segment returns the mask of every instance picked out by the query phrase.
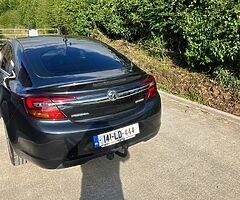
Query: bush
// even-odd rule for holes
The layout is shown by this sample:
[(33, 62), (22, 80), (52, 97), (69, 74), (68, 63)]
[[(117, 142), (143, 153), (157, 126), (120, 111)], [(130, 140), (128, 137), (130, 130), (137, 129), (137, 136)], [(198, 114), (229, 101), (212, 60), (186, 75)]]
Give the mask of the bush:
[(161, 59), (167, 56), (167, 52), (165, 48), (164, 48), (166, 44), (165, 43), (162, 37), (156, 36), (153, 33), (152, 36), (150, 38), (139, 42), (140, 46), (147, 50), (150, 54), (151, 55), (157, 58)]
[(178, 15), (178, 19), (175, 23), (179, 23), (178, 31), (182, 34), (183, 38), (187, 41), (185, 56), (189, 64), (193, 66), (204, 65), (208, 65), (215, 66), (232, 63), (233, 67), (235, 67), (235, 63), (239, 60), (240, 56), (240, 39), (239, 35), (240, 25), (240, 4), (233, 0), (227, 0), (229, 1), (221, 0), (202, 0), (198, 1), (194, 0), (190, 5), (185, 7)]
[(19, 27), (21, 23), (19, 19), (21, 17), (18, 14), (18, 12), (14, 10), (8, 10), (10, 11), (6, 11), (4, 14), (0, 16), (0, 27), (8, 28), (11, 27), (9, 28), (15, 27)]
[(113, 38), (122, 38), (126, 39), (130, 41), (136, 41), (142, 38), (146, 38), (149, 33), (149, 21), (146, 16), (148, 12), (152, 9), (152, 3), (148, 0), (105, 0), (100, 3), (99, 12), (101, 13), (97, 25), (106, 33)]
[[(132, 0), (128, 1), (122, 0), (110, 0), (108, 1), (101, 1), (98, 11), (100, 17), (97, 21), (96, 24), (109, 35), (113, 37), (122, 38), (132, 41), (141, 40), (147, 40), (147, 43), (154, 43), (157, 36), (161, 41), (163, 37), (167, 47), (174, 51), (183, 55), (190, 66), (195, 67), (208, 65), (213, 66), (223, 65), (229, 63), (236, 67), (235, 63), (239, 62), (240, 42), (239, 32), (240, 26), (240, 3), (234, 0), (224, 1), (226, 0), (196, 0), (192, 1), (176, 0), (160, 0), (156, 1), (144, 0)], [(151, 44), (151, 51), (153, 47)]]
[[(64, 27), (68, 29), (70, 34), (91, 35), (94, 29), (98, 28), (110, 37), (116, 39), (121, 38), (135, 42), (140, 42), (149, 50), (151, 54), (161, 57), (163, 53), (162, 49), (167, 49), (172, 54), (182, 58), (193, 68), (202, 68), (206, 66), (213, 68), (224, 66), (228, 66), (228, 70), (238, 72), (240, 65), (240, 2), (235, 0), (191, 0), (107, 0), (53, 0), (50, 2), (46, 0), (3, 0), (0, 4), (0, 12), (2, 9), (2, 24), (7, 17), (5, 12), (18, 12), (21, 24), (28, 28), (35, 26), (40, 26), (42, 27), (50, 25), (57, 28)], [(15, 23), (19, 23), (14, 19), (11, 20)]]
[(98, 17), (97, 4), (97, 0), (81, 0), (83, 1), (75, 0), (67, 0), (63, 1), (58, 1), (53, 12), (54, 18), (54, 27), (58, 28), (61, 27), (65, 27), (69, 32), (69, 34), (77, 35), (90, 35), (92, 32), (95, 26), (95, 21), (96, 21)]
[(217, 67), (214, 72), (215, 79), (219, 84), (224, 86), (236, 88), (240, 88), (240, 73), (232, 70), (226, 67)]

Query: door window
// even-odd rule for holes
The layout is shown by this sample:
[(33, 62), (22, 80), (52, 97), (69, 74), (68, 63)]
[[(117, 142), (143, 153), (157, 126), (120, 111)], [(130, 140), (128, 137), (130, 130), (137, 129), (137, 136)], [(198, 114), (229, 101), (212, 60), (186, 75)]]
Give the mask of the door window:
[(7, 45), (5, 45), (1, 48), (0, 53), (0, 65), (2, 69), (2, 65), (4, 65), (3, 62), (3, 58), (5, 50), (6, 52)]
[(11, 75), (12, 73), (12, 71), (14, 67), (14, 60), (13, 53), (12, 49), (10, 45), (5, 45), (2, 49), (0, 55), (0, 61), (1, 67), (0, 65), (1, 71), (6, 72), (7, 72), (7, 74)]

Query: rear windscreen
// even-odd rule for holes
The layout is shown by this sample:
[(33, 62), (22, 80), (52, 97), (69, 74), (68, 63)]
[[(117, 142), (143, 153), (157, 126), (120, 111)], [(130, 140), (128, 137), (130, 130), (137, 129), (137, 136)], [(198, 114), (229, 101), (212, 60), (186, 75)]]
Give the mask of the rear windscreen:
[(112, 51), (106, 47), (98, 43), (90, 42), (79, 42), (79, 44), (69, 44), (66, 46), (65, 44), (61, 45), (47, 46), (39, 47), (35, 49), (33, 48), (25, 51), (29, 67), (33, 70), (33, 72), (39, 76), (43, 77), (60, 76), (76, 74), (86, 73), (116, 69), (124, 67), (124, 61), (119, 57)]

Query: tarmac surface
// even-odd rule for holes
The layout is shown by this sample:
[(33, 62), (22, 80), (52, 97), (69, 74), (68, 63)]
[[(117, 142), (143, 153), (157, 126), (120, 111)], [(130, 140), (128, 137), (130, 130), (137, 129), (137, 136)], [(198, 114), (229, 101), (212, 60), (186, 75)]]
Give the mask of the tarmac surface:
[(48, 170), (42, 169), (30, 163), (22, 166), (16, 167), (11, 166), (7, 150), (3, 126), (2, 121), (0, 124), (0, 200), (13, 199), (35, 199), (59, 199), (107, 199), (111, 200), (120, 199), (155, 199), (166, 200), (170, 199), (175, 200), (179, 199), (190, 200), (201, 199), (205, 200), (210, 199), (223, 200), (236, 199), (240, 199), (240, 123), (234, 122), (221, 116), (211, 114), (181, 103), (165, 96), (163, 96), (162, 126), (158, 135), (147, 142), (138, 144), (130, 148), (128, 159), (121, 159), (117, 157), (114, 160), (110, 161), (103, 157), (89, 162), (81, 166), (58, 170)]

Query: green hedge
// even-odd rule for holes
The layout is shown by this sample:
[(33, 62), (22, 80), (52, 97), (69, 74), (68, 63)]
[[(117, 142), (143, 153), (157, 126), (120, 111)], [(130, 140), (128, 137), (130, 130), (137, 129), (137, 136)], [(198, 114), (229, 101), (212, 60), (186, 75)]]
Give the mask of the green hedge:
[(212, 67), (221, 65), (224, 66), (239, 67), (240, 49), (240, 39), (239, 35), (240, 25), (240, 5), (239, 1), (233, 0), (196, 0), (192, 1), (178, 0), (104, 0), (86, 0), (82, 1), (74, 0), (65, 0), (62, 4), (60, 13), (64, 16), (57, 24), (66, 26), (72, 33), (86, 34), (90, 34), (94, 27), (98, 27), (109, 36), (113, 38), (122, 38), (131, 41), (147, 41), (146, 44), (151, 44), (151, 49), (154, 49), (153, 44), (157, 38), (156, 47), (158, 48), (160, 43), (164, 45), (176, 53), (181, 53), (190, 66), (196, 67), (208, 65)]
[(227, 64), (232, 63), (234, 66), (239, 61), (240, 55), (240, 4), (233, 0), (227, 0), (229, 1), (221, 0), (203, 0), (194, 2), (185, 8), (180, 14), (178, 31), (182, 33), (183, 39), (186, 39), (187, 43), (185, 56), (186, 56), (188, 62), (193, 65), (212, 65)]
[[(163, 48), (167, 49), (176, 54), (180, 54), (189, 65), (196, 68), (197, 67), (209, 66), (213, 68), (221, 66), (225, 69), (231, 68), (232, 69), (240, 68), (240, 4), (239, 0), (149, 0), (53, 0), (50, 2), (47, 0), (2, 0), (7, 3), (0, 3), (0, 9), (3, 13), (3, 22), (7, 16), (4, 12), (15, 13), (12, 10), (16, 9), (20, 14), (20, 19), (20, 23), (28, 28), (31, 26), (43, 26), (66, 27), (71, 34), (90, 35), (95, 28), (98, 28), (110, 37), (115, 39), (122, 38), (131, 41), (143, 43), (153, 53), (158, 54)], [(19, 20), (14, 19), (18, 24)]]

